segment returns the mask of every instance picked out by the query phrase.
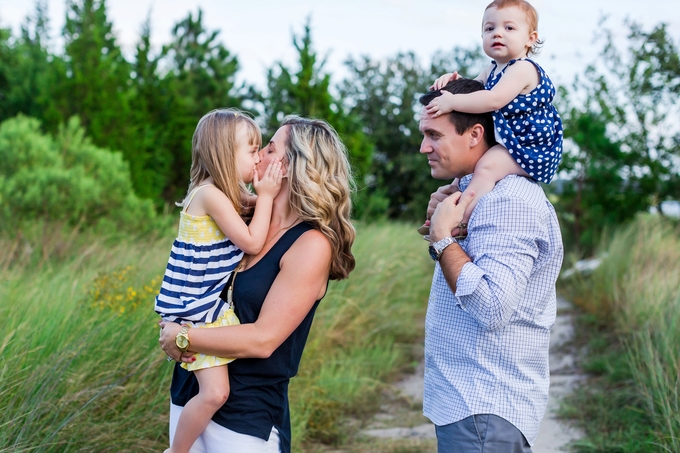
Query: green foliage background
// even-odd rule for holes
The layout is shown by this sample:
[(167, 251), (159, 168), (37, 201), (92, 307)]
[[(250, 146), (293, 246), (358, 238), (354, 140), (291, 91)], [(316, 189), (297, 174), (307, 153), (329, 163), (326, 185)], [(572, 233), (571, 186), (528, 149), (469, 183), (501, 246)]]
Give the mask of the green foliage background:
[[(158, 318), (151, 308), (167, 261), (168, 248), (176, 232), (168, 230), (157, 237), (124, 238), (111, 245), (100, 236), (87, 231), (58, 259), (35, 263), (21, 259), (22, 249), (11, 264), (0, 258), (0, 314), (8, 326), (0, 335), (0, 355), (13, 363), (0, 367), (0, 451), (15, 452), (159, 452), (167, 448), (168, 394), (172, 367), (158, 346)], [(421, 341), (422, 325), (433, 265), (412, 225), (392, 222), (358, 226), (359, 233), (354, 249), (358, 267), (350, 279), (332, 283), (317, 311), (298, 376), (292, 380), (290, 388), (294, 451), (317, 451), (315, 444), (339, 444), (357, 431), (357, 425), (345, 425), (347, 416), (366, 417), (378, 408), (380, 391), (414, 363), (413, 343)], [(8, 250), (18, 241), (0, 238), (0, 246)]]
[[(201, 9), (173, 25), (170, 42), (157, 49), (152, 48), (149, 19), (143, 24), (133, 58), (123, 56), (107, 15), (106, 0), (77, 0), (68, 2), (62, 49), (56, 50), (50, 38), (45, 2), (39, 0), (17, 36), (0, 28), (0, 122), (21, 114), (38, 119), (41, 131), (55, 137), (75, 115), (94, 146), (120, 153), (128, 166), (134, 194), (155, 204), (157, 210), (181, 198), (186, 190), (190, 160), (190, 139), (197, 120), (212, 108), (228, 106), (250, 109), (260, 122), (266, 136), (271, 136), (284, 116), (293, 113), (327, 119), (340, 133), (350, 152), (358, 189), (355, 216), (360, 218), (422, 219), (428, 195), (442, 183), (431, 178), (424, 158), (419, 152), (420, 135), (417, 128), (418, 97), (438, 74), (455, 69), (464, 76), (475, 77), (487, 62), (480, 48), (457, 48), (432, 55), (425, 67), (418, 56), (408, 52), (381, 59), (352, 55), (346, 62), (347, 74), (343, 80), (334, 79), (313, 44), (310, 19), (291, 38), (299, 59), (292, 65), (272, 61), (264, 89), (236, 82), (240, 61), (220, 41), (220, 31), (206, 29)], [(626, 48), (615, 46), (609, 24), (603, 19), (600, 57), (569, 87), (562, 87), (556, 101), (564, 121), (566, 142), (560, 182), (545, 188), (552, 193), (562, 221), (565, 240), (583, 254), (591, 253), (604, 229), (632, 219), (636, 214), (680, 194), (680, 137), (679, 116), (680, 67), (677, 44), (664, 23), (648, 29), (632, 21), (623, 24), (629, 30)]]
[[(0, 336), (0, 353), (17, 361), (0, 369), (0, 451), (84, 451), (157, 451), (164, 447), (169, 372), (163, 369), (148, 312), (134, 309), (153, 293), (177, 219), (168, 209), (183, 196), (188, 184), (191, 136), (198, 119), (211, 109), (229, 106), (250, 110), (269, 137), (286, 114), (325, 118), (335, 127), (348, 147), (358, 189), (353, 217), (365, 220), (357, 246), (358, 268), (351, 280), (335, 286), (318, 317), (299, 378), (291, 387), (296, 443), (307, 448), (315, 443), (343, 443), (342, 416), (362, 416), (377, 405), (376, 393), (411, 357), (405, 344), (417, 338), (431, 269), (422, 261), (421, 243), (409, 241), (413, 225), (379, 222), (384, 219), (422, 221), (427, 199), (442, 182), (431, 179), (425, 157), (419, 154), (418, 99), (437, 75), (453, 70), (473, 78), (487, 62), (479, 48), (456, 48), (432, 55), (425, 66), (415, 53), (405, 52), (378, 59), (365, 55), (349, 56), (342, 81), (329, 72), (313, 42), (310, 19), (290, 39), (298, 57), (294, 64), (270, 63), (265, 88), (236, 83), (240, 59), (222, 44), (220, 30), (207, 30), (200, 9), (173, 25), (170, 41), (157, 49), (151, 46), (151, 27), (147, 18), (132, 56), (123, 55), (108, 17), (106, 0), (69, 0), (59, 49), (50, 37), (45, 2), (40, 0), (17, 34), (0, 27), (0, 302), (0, 313), (11, 327)], [(680, 56), (678, 44), (665, 23), (647, 28), (631, 20), (624, 23), (626, 46), (615, 46), (612, 30), (622, 26), (602, 20), (599, 58), (569, 86), (561, 87), (556, 101), (565, 125), (565, 151), (559, 180), (544, 188), (557, 208), (567, 248), (574, 259), (597, 252), (604, 233), (625, 226), (609, 244), (609, 260), (573, 297), (590, 297), (596, 304), (582, 304), (597, 317), (596, 327), (619, 334), (622, 352), (615, 364), (600, 359), (600, 369), (610, 380), (602, 394), (583, 398), (604, 403), (593, 415), (601, 422), (578, 447), (585, 451), (639, 451), (661, 445), (672, 451), (678, 450), (678, 376), (677, 229), (637, 216), (680, 195)], [(602, 422), (604, 411), (628, 415)], [(119, 432), (136, 433), (130, 437), (121, 445)], [(606, 342), (592, 350), (611, 352)], [(632, 383), (630, 393), (618, 390)]]

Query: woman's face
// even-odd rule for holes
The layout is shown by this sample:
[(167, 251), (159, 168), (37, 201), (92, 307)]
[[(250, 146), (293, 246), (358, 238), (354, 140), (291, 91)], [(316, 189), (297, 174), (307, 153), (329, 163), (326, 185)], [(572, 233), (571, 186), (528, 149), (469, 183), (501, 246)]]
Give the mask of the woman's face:
[(287, 166), (288, 162), (285, 159), (285, 145), (287, 141), (289, 132), (289, 126), (280, 127), (269, 142), (263, 149), (259, 151), (260, 161), (257, 167), (258, 175), (260, 179), (263, 177), (269, 163), (278, 161), (282, 161), (282, 170), (284, 178), (287, 174)]

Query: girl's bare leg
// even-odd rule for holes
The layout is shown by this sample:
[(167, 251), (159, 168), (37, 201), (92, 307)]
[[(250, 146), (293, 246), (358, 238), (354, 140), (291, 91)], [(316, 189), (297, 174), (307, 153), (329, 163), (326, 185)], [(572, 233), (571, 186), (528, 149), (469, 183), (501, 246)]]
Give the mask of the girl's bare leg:
[(463, 223), (467, 223), (473, 210), (480, 198), (489, 193), (494, 188), (495, 184), (507, 176), (513, 174), (524, 176), (529, 176), (512, 157), (507, 149), (500, 145), (495, 145), (484, 154), (477, 163), (471, 180), (464, 192), (474, 190), (475, 196), (465, 212)]
[(194, 443), (208, 425), (213, 415), (227, 400), (230, 389), (229, 384), (228, 369), (226, 365), (193, 371), (199, 383), (199, 393), (189, 400), (182, 411), (178, 423), (174, 439), (171, 439), (171, 447), (164, 453), (188, 453)]

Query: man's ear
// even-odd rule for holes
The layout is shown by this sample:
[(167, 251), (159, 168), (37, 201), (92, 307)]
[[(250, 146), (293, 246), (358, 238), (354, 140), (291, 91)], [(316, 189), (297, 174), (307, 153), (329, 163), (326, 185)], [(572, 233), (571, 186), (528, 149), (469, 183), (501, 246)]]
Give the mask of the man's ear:
[(477, 123), (469, 130), (469, 137), (470, 141), (469, 144), (470, 148), (476, 147), (484, 138), (484, 128), (481, 124)]

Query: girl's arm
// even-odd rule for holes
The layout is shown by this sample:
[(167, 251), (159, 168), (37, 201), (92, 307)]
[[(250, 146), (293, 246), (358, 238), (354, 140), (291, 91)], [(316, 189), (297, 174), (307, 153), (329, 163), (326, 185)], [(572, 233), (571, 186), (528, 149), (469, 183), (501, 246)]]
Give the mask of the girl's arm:
[[(281, 260), (281, 269), (268, 293), (257, 321), (253, 323), (207, 329), (189, 329), (190, 351), (223, 357), (248, 358), (267, 358), (283, 343), (300, 324), (318, 299), (322, 297), (326, 289), (329, 273), (332, 253), (329, 241), (323, 234), (316, 230), (310, 230), (302, 235), (285, 254)], [(180, 356), (174, 341), (180, 326), (174, 322), (163, 323), (160, 342), (164, 351), (174, 358)], [(187, 353), (183, 359), (188, 362), (191, 358)]]
[(436, 117), (454, 110), (469, 113), (484, 113), (497, 110), (505, 106), (521, 93), (531, 89), (537, 85), (539, 81), (538, 73), (534, 65), (527, 61), (519, 61), (507, 68), (500, 81), (490, 90), (481, 90), (467, 94), (454, 94), (444, 91), (442, 95), (432, 100), (426, 108), (428, 114)]
[(263, 178), (260, 182), (255, 174), (253, 184), (259, 192), (250, 224), (246, 224), (237, 212), (227, 197), (218, 189), (214, 186), (202, 201), (206, 211), (215, 221), (225, 235), (240, 249), (248, 254), (257, 254), (264, 245), (268, 231), (272, 208), (273, 200), (280, 190), (282, 177), (280, 162), (271, 162), (268, 167)]

